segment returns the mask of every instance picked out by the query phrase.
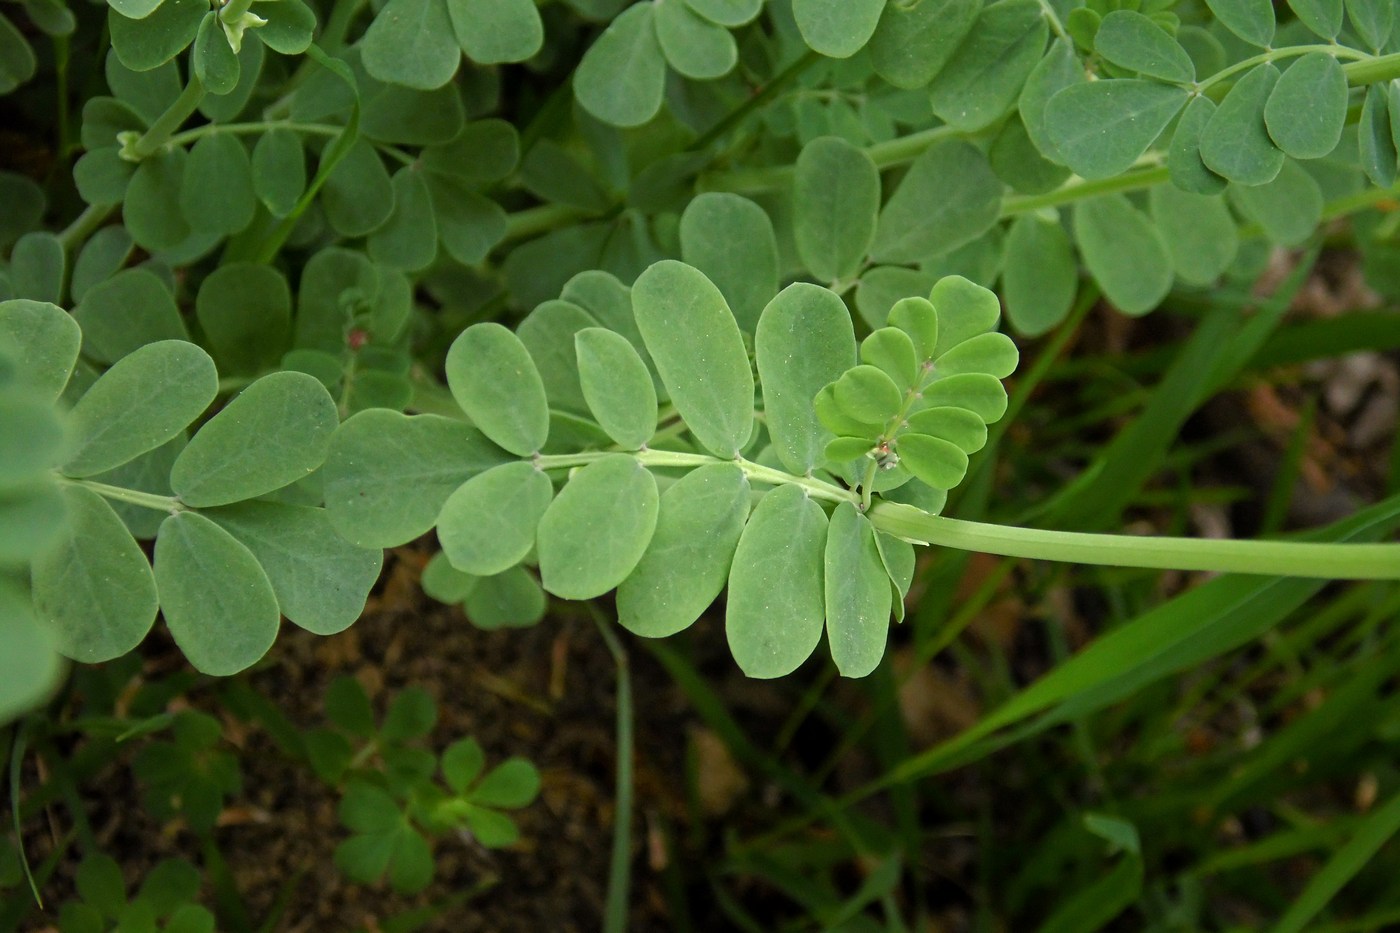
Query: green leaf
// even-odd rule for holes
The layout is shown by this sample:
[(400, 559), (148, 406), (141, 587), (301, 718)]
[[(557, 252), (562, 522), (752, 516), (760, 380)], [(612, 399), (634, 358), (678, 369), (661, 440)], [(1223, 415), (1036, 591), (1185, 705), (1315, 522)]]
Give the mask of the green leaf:
[(1217, 109), (1216, 104), (1208, 97), (1201, 95), (1190, 100), (1179, 119), (1167, 153), (1167, 165), (1172, 183), (1182, 190), (1204, 195), (1218, 194), (1226, 188), (1227, 181), (1207, 167), (1202, 160), (1200, 149), (1201, 136)]
[(392, 742), (402, 742), (427, 736), (437, 721), (436, 705), (429, 693), (419, 687), (408, 687), (395, 696), (386, 713), (380, 732), (383, 738)]
[(1324, 197), (1318, 182), (1296, 162), (1288, 161), (1273, 182), (1253, 187), (1233, 187), (1230, 192), (1233, 201), (1244, 217), (1258, 224), (1273, 243), (1285, 247), (1297, 247), (1310, 239), (1321, 224), (1324, 206)]
[(72, 314), (82, 329), (83, 353), (101, 363), (114, 363), (134, 351), (157, 340), (188, 340), (188, 334), (172, 295), (160, 278), (146, 269), (137, 268), (124, 270), (90, 289)]
[(645, 363), (625, 337), (610, 330), (595, 327), (581, 330), (574, 336), (582, 391), (594, 416), (610, 437), (626, 450), (640, 449), (656, 431), (657, 401), (650, 374)]
[(453, 742), (441, 755), (441, 768), (445, 780), (449, 788), (459, 795), (463, 794), (484, 768), (485, 754), (475, 739), (467, 738)]
[(73, 169), (73, 180), (80, 197), (88, 204), (115, 204), (124, 201), (131, 177), (135, 174), (137, 166), (121, 158), (115, 145), (85, 152), (76, 162)]
[(165, 443), (191, 423), (214, 399), (219, 388), (215, 364), (205, 352), (191, 343), (171, 340), (154, 342), (131, 352), (100, 377), (75, 406), (69, 418), (75, 445), (62, 471), (69, 476), (89, 476), (109, 470)]
[(346, 539), (362, 547), (394, 547), (414, 539), (432, 527), (445, 501), (462, 483), (478, 473), (508, 459), (476, 430), (458, 421), (432, 415), (408, 416), (386, 409), (371, 409), (352, 416), (334, 434), (323, 470), (325, 502), (333, 525)]
[(237, 53), (232, 49), (222, 27), (217, 12), (210, 11), (202, 20), (195, 39), (192, 58), (195, 74), (209, 92), (218, 95), (229, 94), (237, 86), (240, 75), (240, 65)]
[(531, 149), (524, 161), (521, 170), (521, 183), (532, 193), (544, 200), (572, 206), (591, 212), (607, 211), (612, 199), (591, 169), (576, 155), (551, 139), (540, 139)]
[(1397, 174), (1397, 143), (1395, 139), (1395, 130), (1389, 110), (1388, 95), (1384, 84), (1371, 84), (1366, 91), (1358, 128), (1358, 136), (1361, 167), (1369, 179), (1379, 187), (1388, 188), (1395, 184)]
[[(64, 454), (66, 437), (59, 416), (52, 403), (23, 385), (13, 386), (0, 387), (0, 426), (4, 426), (0, 438), (0, 489), (42, 481), (46, 473)], [(8, 364), (8, 357), (1, 359)]]
[(1238, 236), (1236, 224), (1221, 195), (1205, 195), (1188, 192), (1170, 185), (1158, 185), (1149, 192), (1150, 212), (1167, 248), (1175, 275), (1184, 282), (1194, 285), (1207, 285), (1213, 282), (1229, 268), (1238, 251)]
[(763, 0), (686, 0), (687, 5), (701, 16), (719, 25), (733, 28), (747, 24), (758, 16), (763, 6)]
[(1031, 71), (1041, 60), (1048, 36), (1048, 25), (1037, 0), (1001, 0), (982, 9), (971, 31), (930, 85), (931, 103), (935, 114), (960, 131), (971, 132), (989, 126), (1012, 109)]
[(1107, 13), (1095, 36), (1093, 49), (1107, 61), (1144, 76), (1179, 84), (1189, 84), (1195, 80), (1194, 64), (1184, 48), (1166, 31), (1150, 18), (1134, 10), (1122, 9)]
[(85, 663), (98, 663), (122, 656), (140, 644), (155, 621), (158, 605), (155, 580), (145, 554), (112, 508), (99, 495), (81, 486), (68, 486), (61, 490), (69, 516), (61, 537), (36, 557), (30, 570), (35, 613), (52, 635), (54, 645), (63, 655)]
[(941, 318), (940, 314), (929, 299), (915, 296), (898, 300), (890, 310), (887, 320), (889, 325), (901, 329), (909, 336), (916, 352), (916, 360), (921, 364), (932, 360), (937, 356)]
[(195, 512), (183, 511), (170, 516), (162, 523), (155, 546), (154, 570), (163, 616), (174, 639), (194, 667), (203, 673), (224, 676), (246, 669), (262, 657), (275, 640), (280, 620), (278, 603), (271, 583), (252, 552), (211, 520)]
[(537, 547), (542, 584), (547, 591), (566, 599), (587, 599), (599, 596), (619, 585), (634, 570), (649, 544), (658, 520), (658, 494), (654, 477), (634, 459), (619, 453), (594, 461), (573, 475), (545, 513), (538, 526)]
[(1105, 178), (1124, 172), (1141, 156), (1181, 109), (1190, 95), (1185, 89), (1141, 79), (1111, 79), (1073, 85), (1059, 92), (1047, 104), (1045, 112), (1046, 126), (1058, 154), (1070, 168), (1083, 177), (1091, 179)]
[[(261, 72), (267, 56), (263, 42), (252, 41), (244, 44), (237, 54), (239, 65), (239, 75), (237, 84), (230, 92), (222, 96), (206, 95), (200, 102), (198, 111), (216, 123), (232, 123), (243, 113), (261, 77)], [(171, 62), (168, 66), (175, 78), (178, 92), (178, 71)], [(258, 32), (265, 34), (267, 27), (263, 26)]]
[(752, 370), (737, 324), (720, 290), (699, 271), (678, 261), (664, 260), (649, 267), (634, 283), (632, 296), (635, 318), (652, 358), (678, 410), (694, 437), (711, 452), (726, 458), (735, 456), (747, 443), (752, 432), (754, 389)]
[(698, 80), (711, 80), (729, 73), (737, 63), (737, 46), (729, 30), (699, 16), (682, 0), (657, 0), (655, 16), (656, 32), (662, 50), (670, 66), (684, 76)]
[(1345, 6), (1348, 18), (1361, 41), (1368, 47), (1379, 54), (1390, 38), (1395, 18), (1394, 4), (1385, 0), (1346, 0)]
[(1114, 194), (1084, 202), (1076, 207), (1073, 216), (1073, 231), (1086, 267), (1103, 290), (1105, 297), (1127, 315), (1140, 315), (1152, 310), (1165, 296), (1171, 287), (1172, 269), (1168, 251), (1160, 233), (1125, 196)]
[(856, 288), (855, 303), (860, 315), (872, 329), (885, 326), (890, 311), (896, 302), (911, 294), (926, 294), (936, 281), (936, 276), (917, 270), (894, 266), (877, 266), (863, 274)]
[(1275, 29), (1275, 17), (1272, 0), (1206, 0), (1206, 4), (1222, 25), (1249, 44), (1263, 48), (1272, 46)]
[(479, 805), (511, 809), (516, 809), (526, 806), (534, 800), (540, 790), (540, 775), (535, 766), (523, 758), (513, 757), (501, 763), (485, 775), (471, 794), (472, 801)]
[(134, 244), (124, 227), (119, 224), (102, 228), (91, 236), (78, 253), (72, 272), (70, 290), (73, 301), (81, 302), (90, 289), (116, 274), (129, 260)]
[(762, 387), (766, 423), (774, 450), (782, 464), (792, 473), (806, 475), (823, 462), (825, 446), (833, 435), (817, 419), (811, 400), (822, 387), (840, 378), (855, 363), (856, 347), (850, 315), (841, 299), (829, 290), (804, 282), (788, 286), (766, 306), (758, 323), (755, 342), (755, 357)]
[(293, 131), (282, 129), (272, 129), (262, 134), (254, 147), (251, 164), (254, 191), (258, 198), (274, 217), (284, 217), (292, 213), (307, 187), (305, 155), (299, 135)]
[(1293, 10), (1301, 22), (1317, 35), (1325, 39), (1334, 40), (1341, 30), (1343, 19), (1343, 0), (1288, 0), (1288, 4)]
[(0, 491), (0, 564), (21, 564), (30, 560), (36, 552), (57, 538), (66, 520), (66, 508), (57, 483), (45, 478)]
[(660, 111), (665, 87), (666, 62), (654, 28), (652, 3), (644, 3), (629, 7), (614, 19), (604, 32), (584, 54), (574, 73), (574, 87), (577, 100), (584, 109), (605, 123), (622, 127), (640, 126), (653, 118)]
[(838, 504), (831, 517), (824, 550), (824, 575), (826, 630), (832, 657), (839, 672), (846, 677), (864, 677), (874, 670), (884, 655), (892, 601), (890, 580), (877, 547), (874, 528), (850, 501)]
[(618, 622), (636, 634), (654, 638), (665, 637), (689, 627), (723, 590), (750, 505), (750, 486), (743, 472), (733, 464), (712, 464), (690, 471), (660, 496), (659, 513), (654, 534), (635, 570), (617, 587)]
[(457, 72), (461, 56), (447, 4), (440, 0), (390, 0), (371, 23), (361, 43), (362, 61), (367, 72), (380, 81), (426, 90), (444, 86)]
[(1056, 39), (1045, 56), (1029, 75), (1018, 100), (1018, 108), (1027, 133), (1038, 150), (1046, 157), (1057, 162), (1064, 162), (1046, 125), (1045, 111), (1049, 101), (1063, 89), (1086, 81), (1084, 69), (1075, 52), (1073, 44), (1063, 39)]
[(108, 0), (108, 5), (122, 15), (135, 20), (143, 19), (160, 6), (163, 0)]
[[(882, 532), (877, 532), (876, 541), (881, 559), (893, 587), (893, 608), (897, 621), (903, 621), (904, 615), (903, 601), (911, 587), (916, 568), (916, 557), (913, 546), (909, 543)], [(917, 484), (907, 484), (903, 489), (913, 489)], [(900, 489), (893, 492), (898, 495)]]
[(494, 630), (504, 628), (521, 628), (535, 625), (543, 618), (546, 607), (546, 598), (538, 581), (521, 567), (514, 567), (500, 574), (480, 579), (464, 600), (464, 611), (473, 625), (484, 630)]
[(766, 212), (753, 202), (736, 194), (707, 192), (692, 198), (681, 217), (679, 232), (682, 260), (700, 272), (718, 287), (742, 330), (752, 333), (763, 307), (777, 293), (779, 279), (777, 246), (772, 224)]
[(838, 406), (851, 417), (863, 423), (883, 424), (897, 413), (904, 401), (904, 395), (890, 378), (878, 367), (867, 365), (858, 365), (848, 370), (833, 385), (833, 395)]
[(899, 88), (916, 89), (926, 86), (942, 69), (971, 30), (981, 7), (979, 0), (923, 0), (916, 4), (886, 3), (878, 24), (867, 46), (873, 67), (882, 78)]
[(1042, 335), (1064, 320), (1078, 291), (1078, 269), (1070, 239), (1059, 222), (1031, 214), (1022, 214), (1012, 223), (1006, 240), (1004, 269), (1001, 288), (1009, 321), (1017, 333), (1030, 337)]
[(193, 231), (229, 235), (244, 229), (252, 221), (257, 205), (249, 156), (241, 141), (229, 134), (213, 134), (200, 139), (191, 150), (183, 176), (180, 200), (185, 219)]
[(992, 143), (989, 153), (989, 160), (994, 172), (1004, 181), (1020, 193), (1039, 194), (1051, 191), (1063, 184), (1071, 174), (1069, 169), (1045, 156), (1031, 138), (1022, 119), (1014, 118), (1006, 122)]
[(362, 615), (368, 595), (379, 576), (383, 560), (383, 551), (355, 546), (338, 535), (324, 509), (262, 501), (250, 501), (209, 511), (208, 516), (251, 551), (270, 581), (282, 614), (293, 623), (315, 634), (330, 635), (344, 630)]
[(108, 23), (112, 46), (123, 65), (134, 71), (141, 72), (156, 68), (173, 58), (193, 42), (210, 7), (204, 0), (165, 0), (157, 8), (140, 20), (121, 15), (115, 9), (109, 10)]
[(149, 251), (158, 251), (177, 247), (191, 235), (191, 229), (184, 216), (181, 204), (184, 174), (188, 160), (186, 151), (178, 147), (159, 151), (142, 161), (128, 183), (123, 208), (123, 220), (134, 241)]
[(1347, 115), (1348, 95), (1347, 79), (1340, 63), (1332, 56), (1323, 52), (1314, 52), (1298, 58), (1284, 71), (1269, 96), (1264, 112), (1266, 125), (1273, 141), (1285, 154), (1300, 159), (1320, 158), (1332, 152), (1339, 143)]
[(941, 438), (920, 434), (901, 434), (897, 441), (897, 452), (900, 458), (900, 464), (911, 472), (916, 477), (936, 489), (951, 489), (958, 484), (966, 473), (968, 463), (967, 454), (955, 444)]
[(508, 177), (516, 168), (520, 158), (519, 137), (513, 125), (500, 119), (485, 119), (468, 123), (449, 143), (425, 148), (421, 154), (422, 165), (429, 172), (448, 176), (470, 185), (485, 185)]
[(1200, 138), (1200, 156), (1206, 167), (1231, 181), (1244, 185), (1260, 185), (1272, 180), (1282, 168), (1285, 157), (1270, 138), (1265, 120), (1265, 106), (1280, 76), (1277, 67), (1265, 62), (1250, 70), (1231, 89), (1205, 125)]
[(319, 468), (326, 458), (330, 439), (338, 423), (336, 404), (322, 384), (312, 376), (299, 372), (277, 372), (256, 380), (199, 429), (176, 461), (171, 472), (171, 487), (184, 503), (196, 507), (218, 506), (260, 496), (302, 479)]
[(431, 196), (441, 242), (447, 253), (459, 262), (469, 265), (479, 264), (506, 233), (506, 214), (496, 202), (471, 190), (461, 180), (437, 175), (430, 175), (427, 180)]
[(803, 39), (809, 47), (825, 56), (838, 59), (849, 58), (864, 47), (875, 31), (886, 0), (792, 0), (792, 13)]
[(863, 363), (875, 366), (891, 378), (901, 391), (906, 391), (916, 384), (921, 374), (920, 362), (912, 340), (906, 332), (896, 327), (884, 327), (874, 331), (860, 343), (860, 358)]
[(285, 277), (273, 267), (259, 264), (235, 262), (222, 265), (201, 282), (195, 305), (196, 315), (211, 351), (222, 372), (252, 374), (275, 368), (288, 348), (291, 332), (291, 293)]
[(597, 326), (597, 321), (580, 308), (565, 301), (552, 299), (539, 304), (518, 327), (516, 333), (528, 351), (543, 382), (548, 403), (552, 409), (586, 414), (589, 409), (580, 383), (575, 338), (580, 331)]
[(268, 22), (258, 28), (255, 35), (272, 50), (283, 55), (302, 55), (311, 45), (317, 24), (315, 12), (300, 0), (280, 0), (260, 7), (260, 12)]
[[(393, 209), (394, 197), (390, 177), (375, 147), (365, 139), (358, 139), (332, 169), (321, 190), (321, 202), (329, 226), (344, 237), (358, 237), (372, 232), (387, 220)], [(323, 160), (332, 149), (328, 146), (322, 155)]]
[(949, 441), (970, 455), (985, 446), (988, 435), (986, 424), (978, 414), (961, 407), (946, 406), (925, 409), (909, 416), (905, 422), (909, 431)]
[[(187, 436), (183, 431), (164, 444), (112, 470), (95, 475), (92, 479), (100, 483), (162, 496), (173, 496), (169, 481), (170, 471), (176, 458), (188, 442)], [(165, 514), (161, 511), (112, 499), (109, 503), (136, 539), (154, 539)]]
[(45, 302), (55, 302), (59, 300), (65, 278), (67, 259), (62, 242), (53, 234), (43, 231), (32, 231), (21, 236), (11, 251), (9, 270), (12, 288), (16, 298)]
[(16, 299), (0, 302), (0, 344), (4, 345), (14, 368), (14, 380), (35, 393), (42, 402), (56, 401), (67, 384), (77, 359), (82, 337), (81, 330), (75, 320), (55, 305), (31, 300)]
[(0, 13), (0, 95), (7, 94), (30, 80), (35, 74), (37, 67), (37, 60), (31, 47), (22, 34), (7, 17)]
[(420, 168), (411, 165), (400, 168), (393, 176), (394, 209), (386, 223), (370, 235), (367, 245), (369, 255), (378, 263), (410, 272), (423, 270), (432, 264), (437, 255), (438, 233), (430, 193)]
[(487, 322), (471, 325), (451, 344), (446, 363), (447, 378), (454, 398), (481, 431), (502, 448), (520, 456), (531, 456), (544, 445), (549, 429), (549, 412), (541, 376), (525, 346), (516, 335), (501, 325)]
[[(929, 302), (937, 309), (937, 341), (931, 355), (928, 355), (927, 336), (915, 341), (923, 359), (933, 358), (937, 361), (936, 371), (941, 372), (947, 365), (947, 353), (957, 347), (994, 329), (1000, 318), (1000, 303), (993, 292), (961, 276), (952, 275), (940, 279), (930, 292)], [(901, 315), (891, 314), (891, 323), (901, 326), (909, 326), (901, 310)]]
[(804, 146), (795, 164), (793, 198), (794, 211), (793, 224), (798, 255), (812, 275), (823, 281), (835, 281), (851, 277), (858, 271), (874, 240), (881, 198), (880, 177), (875, 164), (865, 152), (839, 137), (820, 137)]
[(447, 499), (437, 519), (438, 538), (444, 553), (454, 568), (476, 576), (490, 576), (501, 573), (521, 562), (535, 545), (536, 528), (554, 497), (553, 487), (547, 475), (527, 462), (513, 462), (500, 465), (469, 479)]
[(426, 91), (378, 82), (366, 77), (360, 130), (370, 140), (416, 146), (439, 145), (447, 143), (459, 134), (465, 124), (465, 112), (461, 94), (457, 86), (451, 83), (435, 90)]
[(458, 43), (469, 58), (482, 65), (524, 61), (534, 56), (541, 48), (543, 41), (543, 25), (534, 0), (447, 0), (447, 6)]
[(952, 140), (933, 145), (914, 161), (880, 214), (872, 255), (878, 262), (899, 263), (920, 262), (945, 253), (973, 240), (994, 226), (1000, 214), (1003, 185), (991, 170), (986, 157), (979, 149), (964, 141)]
[(823, 565), (828, 523), (825, 511), (798, 486), (784, 485), (764, 494), (740, 536), (730, 573), (726, 615), (726, 636), (733, 658), (746, 675), (757, 678), (773, 678), (788, 675), (810, 656), (821, 637), (825, 616)]

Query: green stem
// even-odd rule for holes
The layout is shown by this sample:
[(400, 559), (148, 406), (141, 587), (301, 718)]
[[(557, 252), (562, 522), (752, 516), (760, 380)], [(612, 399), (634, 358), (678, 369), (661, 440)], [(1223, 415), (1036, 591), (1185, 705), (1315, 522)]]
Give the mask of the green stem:
[(131, 153), (137, 161), (147, 158), (170, 141), (181, 125), (194, 113), (205, 94), (205, 90), (198, 77), (192, 74), (185, 88), (177, 98), (133, 145)]
[(89, 205), (77, 218), (58, 234), (58, 238), (65, 251), (71, 254), (86, 241), (119, 206), (118, 204), (102, 204), (98, 205)]
[(1169, 173), (1164, 165), (1126, 171), (1122, 174), (1092, 181), (1077, 179), (1051, 191), (1036, 195), (1014, 195), (1006, 197), (1003, 201), (1001, 217), (1005, 218), (1050, 207), (1054, 207), (1110, 193), (1120, 193), (1150, 188), (1169, 181)]
[(1052, 6), (1045, 0), (1038, 0), (1043, 16), (1047, 21), (1051, 29), (1059, 39), (1072, 43), (1072, 40)]
[(502, 241), (509, 241), (526, 238), (567, 226), (584, 219), (594, 217), (597, 213), (562, 204), (546, 204), (514, 212), (507, 215), (506, 230)]
[(1153, 537), (1078, 533), (994, 525), (935, 516), (901, 503), (881, 502), (870, 513), (876, 529), (916, 542), (1006, 556), (1107, 566), (1243, 573), (1326, 579), (1400, 579), (1400, 544), (1367, 544)]
[(1356, 87), (1364, 86), (1400, 77), (1400, 53), (1394, 53), (1382, 56), (1372, 57), (1350, 63), (1342, 68), (1346, 74), (1349, 86)]
[[(692, 468), (717, 463), (734, 463), (750, 480), (770, 485), (795, 485), (805, 490), (814, 498), (837, 502), (859, 503), (859, 496), (852, 491), (809, 477), (797, 476), (740, 458), (727, 460), (707, 455), (668, 451), (642, 450), (628, 454), (645, 466), (657, 468)], [(541, 470), (570, 468), (587, 465), (603, 458), (617, 456), (617, 450), (572, 454), (536, 455), (533, 462)]]
[(613, 835), (604, 917), (604, 933), (623, 933), (627, 927), (629, 901), (633, 791), (634, 724), (632, 689), (629, 660), (621, 642), (597, 608), (588, 604), (599, 631), (615, 663), (617, 674), (616, 725), (616, 776)]
[[(1234, 75), (1251, 69), (1258, 65), (1321, 51), (1336, 58), (1347, 58), (1359, 60), (1343, 67), (1348, 77), (1349, 84), (1356, 85), (1352, 78), (1355, 65), (1364, 65), (1379, 60), (1364, 52), (1332, 43), (1291, 46), (1268, 50), (1227, 67), (1195, 85), (1195, 89), (1202, 92)], [(1372, 83), (1384, 77), (1373, 77), (1364, 83)], [(1400, 56), (1386, 56), (1397, 59), (1396, 64), (1400, 64)]]
[(186, 506), (176, 498), (138, 491), (85, 479), (76, 479), (59, 475), (57, 478), (62, 482), (87, 488), (106, 498), (150, 509), (171, 513), (184, 510)]
[(280, 129), (312, 135), (335, 136), (343, 131), (345, 127), (338, 125), (269, 120), (255, 122), (224, 124), (207, 124), (172, 136), (169, 142), (175, 145), (185, 145), (206, 136), (227, 134), (234, 135), (252, 135)]

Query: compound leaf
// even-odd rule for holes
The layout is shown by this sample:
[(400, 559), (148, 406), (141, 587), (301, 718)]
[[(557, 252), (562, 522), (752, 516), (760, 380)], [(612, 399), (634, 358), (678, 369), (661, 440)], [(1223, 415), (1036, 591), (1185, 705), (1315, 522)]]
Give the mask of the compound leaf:
[(83, 487), (69, 486), (61, 490), (69, 516), (61, 538), (38, 554), (30, 569), (35, 612), (52, 634), (55, 646), (64, 656), (86, 663), (98, 663), (124, 655), (140, 644), (154, 623), (158, 606), (156, 584), (144, 552), (109, 504), (99, 495)]
[(842, 502), (835, 508), (830, 520), (824, 552), (824, 582), (827, 637), (833, 660), (842, 676), (863, 677), (872, 672), (883, 657), (887, 639), (893, 590), (876, 542), (875, 532), (869, 521), (849, 502)]
[(293, 623), (315, 634), (330, 635), (345, 630), (362, 615), (369, 592), (379, 577), (384, 555), (379, 548), (362, 548), (348, 542), (336, 532), (325, 509), (263, 501), (250, 501), (212, 510), (206, 514), (250, 550), (269, 579), (282, 614)]
[(730, 573), (726, 615), (726, 636), (733, 658), (746, 675), (757, 678), (776, 678), (790, 673), (811, 655), (821, 637), (825, 615), (823, 567), (828, 520), (824, 510), (799, 487), (784, 485), (764, 494), (749, 519), (738, 542)]
[(218, 375), (212, 359), (201, 348), (183, 341), (169, 340), (152, 343), (131, 352), (103, 374), (76, 404), (69, 419), (74, 440), (73, 452), (61, 469), (69, 476), (89, 476), (109, 470), (165, 443), (191, 423), (214, 400), (218, 390)]
[(469, 478), (509, 459), (480, 433), (462, 422), (434, 415), (408, 416), (389, 409), (368, 409), (349, 418), (336, 430), (322, 471), (327, 512), (337, 532), (360, 547), (395, 547), (411, 540), (431, 529), (448, 497)]
[(755, 356), (761, 384), (768, 432), (778, 458), (791, 473), (807, 475), (824, 460), (824, 448), (833, 435), (817, 420), (811, 399), (825, 386), (838, 379), (855, 364), (856, 347), (852, 322), (843, 301), (830, 290), (806, 283), (795, 283), (786, 288), (765, 307), (758, 324), (755, 341)]
[(526, 462), (513, 462), (494, 467), (468, 480), (447, 499), (437, 519), (438, 538), (444, 553), (454, 568), (476, 576), (494, 576), (521, 562), (535, 545), (536, 528), (554, 496), (553, 486), (547, 475)]
[(279, 605), (272, 585), (252, 551), (208, 518), (195, 512), (182, 511), (168, 517), (161, 525), (155, 545), (154, 572), (163, 616), (177, 644), (195, 668), (206, 674), (226, 676), (248, 668), (265, 654), (276, 638), (280, 620)]
[(649, 267), (636, 281), (632, 290), (634, 314), (643, 339), (674, 404), (697, 441), (719, 457), (734, 457), (746, 445), (752, 432), (754, 389), (752, 371), (738, 326), (720, 290), (697, 269), (675, 260), (664, 260)]
[(638, 564), (651, 539), (657, 523), (659, 498), (654, 477), (633, 458), (619, 453), (593, 462), (576, 472), (550, 505), (538, 525), (537, 549), (542, 583), (548, 592), (567, 599), (587, 599), (600, 596), (622, 583)]
[(196, 507), (218, 506), (260, 496), (307, 477), (324, 463), (338, 420), (336, 404), (320, 381), (305, 373), (288, 371), (273, 373), (255, 381), (199, 429), (176, 460), (171, 472), (171, 487), (186, 504)]
[(549, 429), (549, 414), (544, 385), (539, 371), (521, 339), (502, 325), (487, 322), (470, 326), (451, 344), (446, 363), (447, 379), (453, 396), (475, 425), (489, 438), (504, 449), (520, 456), (530, 456), (544, 445)]
[(722, 591), (750, 508), (750, 488), (747, 478), (736, 465), (717, 463), (692, 470), (661, 494), (655, 532), (635, 570), (617, 588), (618, 621), (633, 633), (646, 637), (665, 637), (689, 627)]
[(595, 418), (612, 439), (625, 449), (633, 450), (642, 448), (656, 431), (657, 400), (649, 369), (625, 336), (604, 328), (594, 327), (579, 331), (574, 338), (582, 392)]

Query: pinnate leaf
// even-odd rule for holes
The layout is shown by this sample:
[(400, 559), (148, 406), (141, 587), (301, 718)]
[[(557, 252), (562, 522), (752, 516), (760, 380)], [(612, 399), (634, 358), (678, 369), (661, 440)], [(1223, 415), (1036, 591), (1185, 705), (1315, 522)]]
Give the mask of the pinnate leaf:
[(155, 548), (154, 570), (163, 616), (177, 644), (196, 669), (208, 674), (226, 676), (250, 667), (270, 649), (279, 628), (280, 612), (273, 586), (252, 552), (209, 518), (194, 512), (182, 511), (170, 516), (161, 525)]
[(218, 390), (218, 375), (211, 357), (197, 346), (183, 341), (158, 341), (131, 352), (102, 375), (74, 407), (70, 421), (75, 442), (73, 450), (62, 471), (71, 476), (89, 476), (109, 470), (165, 443), (191, 423), (214, 400)]
[(750, 362), (737, 324), (720, 290), (698, 270), (681, 262), (662, 260), (645, 270), (632, 287), (632, 300), (636, 321), (650, 354), (674, 404), (695, 438), (718, 457), (733, 457), (746, 445), (752, 431), (754, 386)]
[(521, 562), (535, 544), (536, 528), (555, 495), (549, 477), (529, 463), (514, 462), (500, 465), (469, 479), (447, 499), (437, 520), (438, 538), (450, 563), (459, 570), (478, 576), (490, 576), (501, 573)]
[(200, 428), (176, 460), (171, 472), (171, 487), (187, 505), (198, 507), (223, 505), (263, 495), (306, 477), (323, 464), (338, 421), (336, 404), (320, 381), (305, 373), (285, 371), (271, 374), (255, 381), (222, 410)]
[(525, 346), (515, 334), (499, 324), (487, 322), (470, 326), (452, 344), (446, 361), (447, 378), (454, 398), (481, 431), (499, 446), (520, 456), (530, 456), (543, 446), (549, 431), (549, 415), (544, 386), (539, 371)]
[(551, 593), (569, 599), (595, 598), (618, 586), (637, 566), (651, 539), (657, 523), (659, 498), (654, 477), (633, 458), (619, 453), (593, 462), (577, 472), (553, 501), (539, 523), (537, 545), (542, 585)]
[(773, 679), (790, 673), (809, 657), (821, 638), (825, 616), (823, 569), (828, 520), (824, 510), (798, 487), (787, 484), (765, 494), (753, 512), (739, 540), (730, 573), (726, 615), (726, 636), (733, 658), (747, 676)]

